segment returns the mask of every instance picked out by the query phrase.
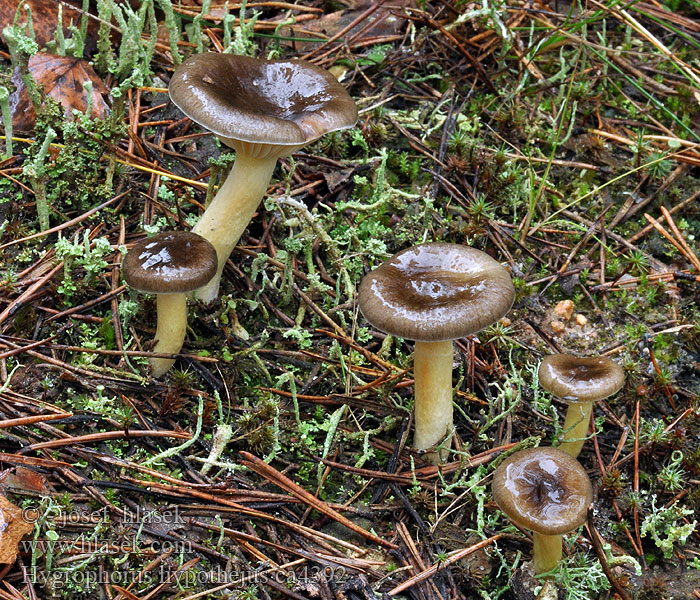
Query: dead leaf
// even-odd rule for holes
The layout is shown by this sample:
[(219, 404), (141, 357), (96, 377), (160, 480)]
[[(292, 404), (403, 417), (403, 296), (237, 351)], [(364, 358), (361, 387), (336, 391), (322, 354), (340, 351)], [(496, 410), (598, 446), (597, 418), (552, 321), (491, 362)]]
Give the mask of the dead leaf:
[(0, 472), (0, 489), (17, 493), (23, 493), (30, 492), (41, 495), (47, 495), (52, 491), (45, 477), (36, 471), (20, 465), (15, 468), (14, 470), (10, 469)]
[(334, 171), (323, 172), (323, 176), (325, 180), (330, 192), (334, 192), (352, 176), (354, 168), (346, 168), (348, 169), (332, 170)]
[[(406, 21), (403, 17), (398, 16), (398, 8), (405, 6), (415, 6), (415, 0), (395, 0), (390, 8), (380, 7), (375, 11), (344, 34), (341, 39), (348, 40), (362, 31), (361, 35), (354, 39), (352, 43), (359, 44), (371, 39), (377, 39), (403, 32)], [(347, 8), (319, 16), (317, 19), (305, 21), (300, 25), (305, 32), (305, 36), (313, 32), (319, 33), (330, 38), (338, 32), (344, 29), (375, 4), (371, 0), (349, 0)], [(296, 41), (296, 48), (308, 50), (319, 44), (316, 43)]]
[[(66, 118), (72, 118), (72, 109), (84, 112), (87, 108), (88, 96), (83, 84), (89, 80), (93, 83), (92, 102), (92, 117), (102, 119), (110, 110), (104, 98), (110, 92), (86, 60), (44, 53), (40, 53), (30, 57), (29, 70), (34, 78), (47, 94), (65, 107)], [(17, 70), (13, 74), (12, 81), (16, 88), (9, 99), (13, 116), (13, 127), (18, 130), (27, 131), (33, 129), (36, 116), (25, 86)]]
[(21, 509), (13, 504), (5, 497), (0, 494), (0, 564), (14, 563), (18, 552), (18, 544), (23, 536), (33, 530), (33, 524), (23, 519)]
[[(21, 0), (22, 7), (18, 21), (18, 25), (23, 26), (27, 21), (25, 5), (29, 5), (31, 11), (35, 40), (40, 47), (53, 40), (58, 24), (58, 9), (59, 3), (55, 0)], [(68, 27), (71, 23), (79, 28), (82, 16), (80, 8), (82, 3), (76, 1), (62, 0), (62, 21), (65, 38), (71, 35)], [(17, 7), (19, 2), (5, 0), (0, 2), (0, 33), (5, 26), (13, 24)], [(96, 44), (98, 25), (96, 19), (90, 18), (88, 22), (86, 45), (86, 51), (90, 53)]]

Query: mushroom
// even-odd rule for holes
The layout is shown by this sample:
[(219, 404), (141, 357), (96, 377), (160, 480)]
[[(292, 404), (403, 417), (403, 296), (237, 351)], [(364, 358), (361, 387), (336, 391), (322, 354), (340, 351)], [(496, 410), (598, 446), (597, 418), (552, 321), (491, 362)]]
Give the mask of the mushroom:
[[(215, 275), (217, 268), (217, 257), (213, 246), (201, 236), (190, 232), (176, 231), (162, 233), (141, 241), (134, 245), (124, 257), (122, 268), (124, 278), (131, 287), (139, 291), (156, 294), (157, 312), (156, 344), (152, 351), (160, 353), (177, 354), (183, 346), (187, 323), (187, 294), (206, 284)], [(149, 360), (153, 377), (160, 377), (168, 371), (175, 361), (170, 358), (153, 358)]]
[(226, 261), (252, 217), (266, 191), (278, 158), (285, 157), (326, 133), (351, 127), (357, 122), (357, 108), (348, 93), (330, 73), (310, 63), (300, 60), (273, 61), (226, 54), (206, 53), (191, 57), (176, 69), (169, 85), (169, 93), (174, 104), (191, 119), (214, 134), (225, 144), (236, 150), (236, 159), (230, 174), (193, 230), (211, 242), (216, 250), (219, 264), (216, 276), (198, 295), (201, 300), (208, 304), (217, 297), (221, 275)]
[(575, 458), (579, 455), (587, 435), (593, 403), (617, 392), (624, 385), (624, 373), (621, 367), (608, 358), (580, 358), (567, 354), (554, 354), (544, 358), (539, 367), (539, 382), (544, 389), (569, 403), (565, 418), (563, 439), (559, 448)]
[(452, 390), (453, 340), (475, 333), (500, 319), (511, 307), (514, 297), (514, 289), (507, 270), (484, 252), (466, 246), (447, 243), (426, 243), (399, 252), (366, 276), (359, 287), (359, 307), (366, 320), (383, 332), (415, 341), (414, 360), (415, 395), (415, 429), (413, 446), (424, 451), (446, 440), (440, 456), (428, 455), (433, 462), (446, 458), (453, 426)]
[(525, 449), (515, 453), (498, 466), (494, 473), (492, 487), (493, 498), (501, 510), (518, 525), (533, 531), (533, 558), (535, 575), (547, 572), (558, 566), (562, 555), (562, 535), (575, 529), (585, 522), (588, 507), (592, 501), (592, 489), (589, 477), (576, 459), (557, 448), (547, 447)]

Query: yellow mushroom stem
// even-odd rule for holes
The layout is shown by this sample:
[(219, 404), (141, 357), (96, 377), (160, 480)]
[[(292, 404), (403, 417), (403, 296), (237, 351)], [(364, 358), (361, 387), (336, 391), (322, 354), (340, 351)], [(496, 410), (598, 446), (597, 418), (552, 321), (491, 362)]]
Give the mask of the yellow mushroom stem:
[(549, 535), (533, 532), (533, 539), (534, 543), (533, 550), (533, 556), (534, 570), (536, 575), (550, 571), (558, 565), (562, 557), (562, 540), (563, 536), (559, 534), (553, 535)]
[[(157, 326), (155, 335), (156, 343), (152, 352), (175, 354), (180, 352), (185, 338), (187, 323), (187, 295), (183, 293), (176, 293), (172, 294), (158, 294), (156, 298), (157, 308)], [(153, 377), (158, 378), (167, 372), (172, 366), (175, 361), (169, 358), (151, 358), (149, 361)]]
[(441, 452), (428, 455), (428, 459), (436, 463), (444, 461), (447, 457), (451, 441), (453, 425), (452, 386), (453, 340), (434, 342), (423, 342), (419, 341), (415, 342), (414, 359), (415, 399), (414, 404), (415, 421), (414, 448), (422, 450), (427, 450), (446, 440)]
[(569, 403), (565, 418), (563, 438), (559, 448), (571, 456), (575, 458), (580, 454), (588, 432), (593, 403), (589, 401), (584, 402), (573, 401)]
[(271, 156), (256, 157), (244, 152), (238, 151), (231, 172), (192, 231), (207, 239), (215, 248), (218, 261), (218, 271), (209, 283), (196, 291), (195, 296), (206, 304), (211, 303), (217, 298), (221, 277), (225, 264), (246, 228), (265, 194), (277, 161), (278, 153)]

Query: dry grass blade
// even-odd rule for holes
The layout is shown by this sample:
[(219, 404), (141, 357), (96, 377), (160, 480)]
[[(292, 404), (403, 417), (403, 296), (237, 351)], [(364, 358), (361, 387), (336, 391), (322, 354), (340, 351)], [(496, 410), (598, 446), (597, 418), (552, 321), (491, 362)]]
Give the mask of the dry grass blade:
[[(697, 257), (687, 245), (678, 231), (677, 235), (678, 239), (674, 238), (659, 222), (650, 215), (644, 212), (644, 218), (665, 238), (694, 266), (696, 270), (700, 271), (700, 262)], [(670, 226), (670, 214), (665, 216)]]
[(661, 206), (660, 211), (665, 218), (669, 226), (683, 249), (682, 253), (700, 274), (700, 260), (690, 247), (681, 233), (668, 210), (665, 206)]
[(675, 53), (670, 50), (636, 19), (624, 9), (611, 8), (594, 0), (590, 0), (592, 4), (605, 11), (609, 12), (622, 21), (625, 22), (646, 39), (650, 43), (667, 57), (679, 66), (686, 75), (696, 86), (700, 87), (700, 77), (694, 71), (692, 67), (680, 59)]

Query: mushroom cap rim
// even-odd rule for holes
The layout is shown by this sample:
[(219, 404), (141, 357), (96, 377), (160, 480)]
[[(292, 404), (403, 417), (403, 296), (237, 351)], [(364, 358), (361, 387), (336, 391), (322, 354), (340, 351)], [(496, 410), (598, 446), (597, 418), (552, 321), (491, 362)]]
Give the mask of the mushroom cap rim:
[(522, 450), (512, 455), (499, 465), (494, 473), (492, 485), (493, 497), (500, 509), (512, 520), (522, 526), (544, 535), (559, 535), (572, 531), (585, 522), (588, 508), (593, 499), (591, 482), (584, 469), (577, 460), (558, 448), (548, 447), (539, 447)]
[(212, 244), (198, 234), (187, 231), (168, 231), (140, 240), (127, 252), (122, 262), (122, 272), (124, 279), (130, 287), (142, 292), (157, 294), (172, 294), (187, 293), (205, 285), (215, 275), (218, 264), (216, 252)]
[(495, 322), (508, 312), (514, 299), (514, 289), (508, 272), (500, 263), (482, 251), (463, 245), (440, 242), (431, 242), (403, 249), (365, 276), (359, 287), (359, 308), (366, 320), (379, 330), (406, 339), (423, 342), (435, 342), (451, 340), (471, 335)]
[(625, 380), (623, 369), (617, 363), (606, 357), (578, 357), (564, 353), (551, 354), (542, 359), (538, 369), (540, 386), (560, 399), (570, 402), (595, 402), (611, 396), (621, 389)]
[[(185, 115), (220, 138), (227, 145), (238, 148), (231, 141), (249, 144), (261, 144), (284, 148), (299, 148), (329, 133), (354, 126), (357, 120), (357, 108), (346, 90), (331, 74), (317, 66), (301, 59), (269, 60), (219, 53), (207, 52), (189, 58), (178, 67), (169, 84), (170, 99)], [(201, 105), (213, 104), (206, 99), (206, 92), (200, 89), (196, 95), (188, 86), (194, 85), (197, 78), (190, 71), (196, 71), (204, 62), (221, 61), (248, 63), (246, 68), (259, 68), (269, 65), (289, 65), (306, 68), (317, 77), (328, 85), (329, 93), (337, 95), (322, 106), (335, 123), (319, 127), (319, 120), (314, 120), (310, 127), (302, 127), (293, 119), (288, 119), (265, 113), (256, 113), (250, 109), (227, 106), (226, 110), (236, 117), (230, 119), (229, 123), (256, 122), (262, 124), (256, 127), (245, 124), (246, 132), (237, 130), (238, 125), (226, 127), (210, 114), (201, 114), (192, 104), (192, 99), (199, 100)], [(258, 129), (267, 129), (274, 137), (257, 134)], [(331, 110), (327, 108), (333, 101), (340, 106), (341, 110)], [(349, 118), (344, 117), (342, 111), (353, 112)], [(212, 107), (205, 107), (204, 113), (208, 113)]]

